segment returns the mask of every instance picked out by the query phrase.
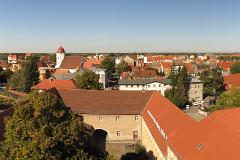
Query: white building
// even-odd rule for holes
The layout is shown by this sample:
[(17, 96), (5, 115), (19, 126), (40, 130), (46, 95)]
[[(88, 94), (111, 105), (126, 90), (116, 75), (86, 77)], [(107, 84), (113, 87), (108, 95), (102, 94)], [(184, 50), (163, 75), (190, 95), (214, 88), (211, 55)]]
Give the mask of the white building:
[(59, 68), (65, 56), (65, 52), (64, 48), (63, 48), (60, 46), (57, 51), (56, 56), (56, 64), (55, 68)]
[(91, 67), (93, 68), (88, 69), (99, 75), (99, 82), (102, 83), (104, 88), (106, 87), (107, 80), (107, 76), (105, 72), (107, 70), (105, 69), (95, 67)]
[(168, 79), (162, 79), (158, 80), (154, 79), (136, 79), (132, 80), (119, 80), (118, 86), (119, 84), (119, 90), (136, 91), (142, 91), (146, 90), (151, 91), (159, 91), (163, 96), (166, 90), (171, 88), (170, 84), (170, 80)]

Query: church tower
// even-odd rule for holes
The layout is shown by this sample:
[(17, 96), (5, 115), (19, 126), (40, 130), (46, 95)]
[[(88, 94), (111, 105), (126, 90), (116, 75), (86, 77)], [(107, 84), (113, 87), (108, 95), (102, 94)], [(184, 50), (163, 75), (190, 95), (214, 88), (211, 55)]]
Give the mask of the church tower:
[(65, 51), (63, 47), (61, 46), (60, 46), (57, 51), (56, 56), (56, 64), (55, 68), (59, 68), (63, 60), (65, 55)]

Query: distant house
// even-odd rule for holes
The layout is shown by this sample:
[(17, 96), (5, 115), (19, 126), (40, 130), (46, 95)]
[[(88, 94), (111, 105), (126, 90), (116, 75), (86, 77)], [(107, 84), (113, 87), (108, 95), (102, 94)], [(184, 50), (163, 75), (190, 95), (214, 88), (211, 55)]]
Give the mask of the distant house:
[(153, 70), (148, 70), (144, 69), (146, 70), (136, 70), (132, 71), (132, 78), (135, 79), (152, 79), (157, 77), (156, 70), (152, 69)]
[(19, 59), (24, 59), (25, 55), (26, 54), (20, 54), (20, 53), (18, 54), (14, 53), (16, 54), (10, 53), (8, 56), (8, 63), (14, 63), (15, 64), (19, 62), (21, 60)]
[(170, 80), (168, 79), (158, 79), (160, 80), (152, 79), (135, 79), (133, 80), (119, 80), (118, 84), (119, 86), (119, 90), (126, 91), (159, 91), (164, 97), (164, 94), (166, 90), (171, 88), (170, 84)]
[(189, 85), (189, 89), (188, 93), (189, 97), (189, 101), (202, 101), (203, 99), (203, 82), (200, 80), (194, 77), (193, 77), (190, 82)]
[(226, 90), (230, 90), (234, 88), (240, 88), (240, 73), (236, 73), (238, 74), (232, 74), (224, 76), (224, 86)]

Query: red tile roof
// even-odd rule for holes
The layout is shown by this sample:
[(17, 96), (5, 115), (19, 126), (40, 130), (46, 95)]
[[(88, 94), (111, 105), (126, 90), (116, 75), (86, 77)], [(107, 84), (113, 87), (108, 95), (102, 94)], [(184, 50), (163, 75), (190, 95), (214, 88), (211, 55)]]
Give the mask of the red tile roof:
[(69, 71), (64, 69), (55, 69), (57, 70), (53, 73), (56, 74), (65, 74), (69, 73)]
[(2, 61), (0, 61), (0, 67), (4, 68), (8, 68), (9, 66), (10, 65), (6, 62)]
[(238, 74), (232, 74), (225, 76), (224, 77), (224, 85), (226, 90), (230, 90), (232, 88), (240, 88), (240, 73), (236, 73)]
[(63, 60), (60, 66), (61, 69), (80, 69), (83, 65), (83, 57), (81, 56), (66, 56)]
[(136, 70), (138, 71), (133, 71), (133, 78), (154, 78), (158, 75), (156, 75), (156, 71), (154, 70)]
[(101, 64), (101, 62), (102, 58), (101, 60), (97, 58), (92, 58), (88, 59), (85, 63), (84, 61), (83, 67), (87, 69), (89, 69), (93, 67)]
[(114, 90), (116, 91), (100, 90), (87, 90), (75, 89), (69, 90), (61, 89), (57, 89), (58, 93), (63, 100), (66, 105), (66, 106), (71, 108), (73, 112), (78, 113), (87, 114), (85, 113), (96, 114), (139, 114), (142, 112), (153, 93), (152, 91), (144, 91), (146, 92), (138, 91), (120, 91)]
[(220, 67), (224, 69), (222, 70), (230, 70), (231, 66), (236, 62), (230, 61), (226, 62), (219, 62), (218, 65)]
[(170, 139), (174, 147), (177, 151), (179, 155), (182, 159), (191, 160), (196, 159), (207, 160), (211, 159), (214, 160), (239, 159), (236, 157), (240, 157), (239, 147), (240, 145), (240, 124), (239, 126), (240, 118), (240, 108), (236, 108), (232, 109), (217, 111), (210, 115), (202, 121), (199, 124), (187, 129), (180, 132), (174, 137)]
[(36, 85), (32, 87), (32, 89), (36, 89), (47, 90), (52, 88), (67, 89), (75, 89), (77, 88), (73, 81), (71, 80), (66, 80), (50, 79), (46, 79), (42, 81)]
[(173, 64), (171, 63), (173, 62), (161, 62), (162, 65), (164, 69), (171, 69)]
[[(154, 94), (148, 104), (145, 108), (143, 113), (142, 114), (143, 118), (149, 129), (156, 142), (163, 153), (166, 156), (167, 152), (168, 139), (176, 135), (179, 131), (184, 130), (195, 125), (197, 122), (183, 112), (172, 103), (166, 98), (158, 93), (154, 93)], [(167, 135), (167, 139), (163, 137), (160, 131), (161, 130)], [(155, 120), (157, 122), (154, 122), (154, 118)], [(158, 128), (159, 125), (161, 129)], [(152, 114), (153, 118), (151, 116)]]
[(57, 53), (65, 53), (65, 51), (63, 47), (61, 46), (60, 46), (57, 51)]
[(159, 94), (155, 93), (151, 98), (147, 106), (142, 114), (143, 118), (156, 142), (164, 155), (167, 155), (167, 145), (174, 153), (178, 159), (190, 160), (197, 159), (205, 160), (214, 159), (220, 160), (231, 159), (236, 159), (236, 157), (240, 157), (240, 152), (237, 151), (240, 145), (240, 108), (219, 111), (215, 112), (207, 117), (203, 121), (197, 122), (192, 119), (187, 115), (180, 110), (173, 104)]

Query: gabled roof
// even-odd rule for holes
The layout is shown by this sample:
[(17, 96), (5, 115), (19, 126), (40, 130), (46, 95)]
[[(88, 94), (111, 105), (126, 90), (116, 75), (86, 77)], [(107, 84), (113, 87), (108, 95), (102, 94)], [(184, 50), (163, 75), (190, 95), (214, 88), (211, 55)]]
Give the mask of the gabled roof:
[(122, 91), (94, 90), (89, 90), (73, 89), (69, 90), (63, 89), (57, 89), (58, 93), (58, 94), (62, 99), (66, 106), (71, 108), (71, 109), (74, 113), (89, 114), (109, 114), (118, 115), (125, 114), (127, 115), (132, 114), (136, 114), (136, 115), (141, 113), (147, 104), (147, 103), (154, 92), (150, 91), (144, 91), (146, 92), (138, 91)]
[(83, 57), (81, 56), (68, 56), (64, 57), (64, 58), (59, 68), (64, 69), (78, 69), (82, 68), (83, 64)]
[(32, 87), (32, 89), (47, 90), (52, 88), (67, 89), (75, 89), (77, 88), (73, 81), (71, 80), (67, 80), (51, 79), (46, 79), (42, 81), (36, 85)]

